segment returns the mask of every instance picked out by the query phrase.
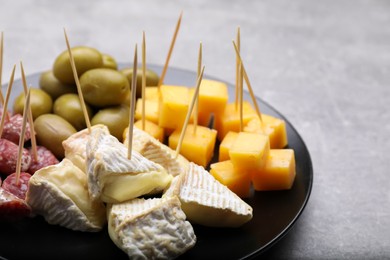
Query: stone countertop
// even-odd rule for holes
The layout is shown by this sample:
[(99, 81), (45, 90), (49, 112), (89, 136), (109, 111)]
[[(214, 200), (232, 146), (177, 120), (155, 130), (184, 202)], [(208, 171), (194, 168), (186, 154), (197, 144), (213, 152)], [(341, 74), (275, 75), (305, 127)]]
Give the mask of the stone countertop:
[(203, 54), (206, 74), (233, 83), (235, 76), (234, 53), (231, 40), (235, 37), (236, 26), (241, 26), (242, 55), (256, 95), (270, 104), (279, 111), (291, 122), (302, 137), (310, 152), (314, 169), (314, 181), (310, 199), (303, 213), (289, 233), (261, 257), (276, 259), (390, 259), (390, 109), (390, 1), (340, 0), (318, 1), (305, 0), (247, 1), (222, 0), (174, 1), (102, 1), (66, 1), (32, 0), (16, 1), (6, 0), (0, 2), (0, 31), (4, 31), (5, 41), (4, 54), (3, 83), (7, 82), (13, 65), (23, 59), (26, 73), (30, 74), (50, 69), (55, 57), (66, 48), (62, 29), (66, 28), (72, 45), (88, 45), (110, 54), (121, 62), (131, 62), (135, 43), (141, 43), (142, 31), (145, 30), (147, 39), (147, 62), (163, 65), (179, 12), (183, 11), (182, 25), (169, 66), (196, 71), (198, 44), (203, 41)]

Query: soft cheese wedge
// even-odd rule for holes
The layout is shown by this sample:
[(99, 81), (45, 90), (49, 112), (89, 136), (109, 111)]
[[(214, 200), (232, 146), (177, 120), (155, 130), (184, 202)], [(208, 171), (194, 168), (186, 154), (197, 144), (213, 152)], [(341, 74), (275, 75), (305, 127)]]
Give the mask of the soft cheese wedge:
[[(171, 176), (176, 176), (183, 172), (188, 168), (189, 162), (186, 158), (179, 154), (177, 158), (175, 158), (175, 151), (166, 145), (160, 142), (144, 131), (134, 126), (133, 131), (133, 149), (138, 152), (142, 155), (149, 160), (154, 162), (160, 165), (166, 169)], [(128, 143), (128, 128), (124, 132), (124, 144), (127, 145)]]
[[(84, 172), (86, 172), (86, 145), (88, 140), (89, 134), (88, 129), (84, 129), (72, 135), (62, 142), (65, 154), (65, 158), (69, 159), (71, 161)], [(91, 129), (96, 129), (98, 128), (105, 132), (109, 135), (109, 130), (106, 125), (99, 124), (91, 127)]]
[(195, 223), (207, 226), (218, 227), (238, 227), (249, 221), (252, 217), (253, 213), (252, 207), (219, 182), (208, 172), (204, 168), (191, 162), (187, 171), (181, 175), (174, 178), (171, 185), (164, 194), (164, 197), (178, 196), (181, 202), (183, 210), (189, 220)]
[(130, 259), (172, 259), (177, 257), (194, 246), (196, 242), (196, 237), (193, 229), (190, 223), (186, 219), (185, 213), (180, 209), (180, 200), (176, 197), (169, 197), (171, 198), (135, 199), (118, 204), (109, 205), (107, 210), (109, 235), (113, 242), (122, 250), (127, 253)]
[(98, 201), (92, 201), (89, 196), (87, 185), (87, 175), (77, 167), (69, 160), (65, 158), (58, 164), (46, 167), (39, 170), (30, 178), (28, 191), (26, 195), (26, 201), (32, 208), (33, 212), (43, 216), (49, 224), (60, 225), (73, 230), (86, 231), (100, 231), (106, 222), (106, 210), (104, 204)]
[(170, 184), (172, 177), (163, 167), (149, 160), (133, 149), (130, 161), (127, 156), (128, 150), (126, 146), (118, 141), (115, 137), (109, 134), (101, 128), (92, 129), (91, 136), (88, 140), (86, 149), (87, 161), (88, 186), (90, 195), (94, 199), (100, 199), (105, 202), (110, 203), (117, 203), (132, 199), (143, 195), (161, 192)]

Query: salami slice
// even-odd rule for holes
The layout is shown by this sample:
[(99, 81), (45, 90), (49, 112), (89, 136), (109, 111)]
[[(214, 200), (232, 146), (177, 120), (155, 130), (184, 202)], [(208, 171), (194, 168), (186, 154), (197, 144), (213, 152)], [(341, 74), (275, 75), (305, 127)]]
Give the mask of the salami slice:
[[(3, 131), (2, 138), (9, 140), (14, 143), (18, 145), (19, 143), (20, 135), (22, 128), (23, 118), (20, 114), (16, 114), (12, 116), (9, 119), (4, 125)], [(31, 130), (29, 125), (27, 122), (26, 126), (25, 137), (25, 142), (31, 139)]]
[[(37, 160), (35, 160), (32, 156), (32, 160), (29, 168), (28, 171), (31, 174), (33, 174), (38, 170), (44, 167), (51, 165), (58, 164), (59, 162), (52, 152), (45, 147), (41, 146), (37, 146)], [(29, 150), (31, 154), (31, 147)]]
[[(0, 173), (7, 175), (8, 175), (16, 171), (16, 166), (18, 154), (18, 145), (17, 145), (10, 141), (5, 139), (0, 139)], [(30, 166), (31, 162), (31, 158), (30, 154), (28, 150), (24, 148), (22, 153), (21, 170), (22, 172), (26, 172)]]
[(12, 222), (17, 221), (23, 218), (31, 215), (31, 209), (25, 201), (19, 198), (0, 187), (0, 221)]
[(19, 181), (17, 186), (16, 181), (16, 173), (13, 173), (8, 176), (4, 180), (2, 186), (3, 189), (11, 193), (19, 198), (23, 200), (25, 200), (26, 195), (28, 188), (29, 181), (31, 177), (30, 173), (22, 172), (21, 171)]

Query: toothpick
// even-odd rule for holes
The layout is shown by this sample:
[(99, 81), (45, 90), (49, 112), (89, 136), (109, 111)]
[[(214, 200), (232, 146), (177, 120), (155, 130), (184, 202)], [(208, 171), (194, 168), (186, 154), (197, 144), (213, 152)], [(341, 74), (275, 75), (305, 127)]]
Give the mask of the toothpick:
[[(238, 57), (236, 54), (236, 78), (235, 95), (235, 107), (236, 111), (237, 111), (240, 92), (240, 85), (241, 81), (240, 80), (241, 78), (239, 72), (240, 74), (240, 62)], [(237, 42), (237, 47), (240, 52), (240, 27), (238, 27), (237, 30), (237, 34), (236, 38)]]
[[(198, 123), (198, 112), (199, 102), (199, 98), (198, 96), (195, 103), (194, 114), (194, 126), (193, 133), (195, 136)], [(201, 71), (202, 59), (202, 42), (200, 42), (199, 52), (198, 57), (198, 64), (197, 73), (197, 77), (199, 77)]]
[[(30, 127), (31, 139), (31, 143), (32, 155), (35, 161), (37, 161), (38, 160), (37, 149), (36, 139), (32, 113), (31, 106), (29, 106), (28, 109), (28, 118)], [(20, 61), (21, 73), (25, 97), (27, 95), (28, 91), (27, 84), (25, 76), (25, 74), (23, 66), (22, 61)]]
[(261, 113), (255, 96), (251, 85), (245, 68), (241, 57), (239, 52), (237, 46), (233, 40), (233, 44), (237, 55), (239, 57), (242, 68), (243, 76), (245, 80), (245, 82), (247, 86), (251, 96), (253, 104), (254, 104), (256, 112), (260, 120), (260, 123), (263, 124)]
[(4, 105), (4, 97), (2, 93), (2, 75), (3, 59), (3, 43), (4, 36), (3, 32), (1, 32), (0, 39), (0, 99), (1, 105)]
[(19, 140), (18, 154), (17, 161), (16, 170), (16, 174), (15, 183), (17, 187), (19, 184), (20, 175), (21, 171), (21, 163), (23, 150), (24, 148), (23, 147), (25, 138), (26, 126), (27, 122), (27, 118), (29, 117), (28, 113), (30, 105), (30, 90), (32, 89), (28, 89), (24, 106), (23, 115), (22, 128)]
[(241, 62), (239, 65), (239, 77), (240, 75), (239, 82), (239, 93), (240, 101), (239, 99), (240, 109), (240, 132), (242, 132), (244, 127), (243, 124), (243, 85), (242, 80), (243, 72), (242, 74), (243, 67)]
[[(134, 112), (135, 108), (136, 92), (134, 87), (133, 87), (131, 93), (130, 107), (129, 124), (128, 143), (128, 159), (131, 160), (132, 150), (133, 129), (134, 125)], [(135, 46), (134, 60), (133, 65), (132, 85), (133, 86), (136, 86), (137, 65), (138, 61), (137, 60), (137, 43)]]
[(176, 148), (175, 158), (177, 158), (180, 151), (185, 134), (188, 124), (193, 108), (198, 96), (201, 83), (205, 67), (203, 65), (203, 67), (197, 80), (197, 82), (194, 94), (192, 100), (192, 101), (188, 110), (184, 123), (179, 139), (178, 144)]
[(6, 113), (7, 115), (7, 108), (9, 100), (10, 95), (12, 88), (16, 66), (16, 64), (15, 64), (12, 71), (10, 79), (7, 90), (6, 95), (6, 96), (3, 107), (3, 116), (1, 117), (0, 128), (0, 138), (1, 138), (3, 130), (3, 129), (5, 122), (5, 118), (7, 118)]
[(77, 72), (73, 55), (70, 46), (67, 34), (65, 28), (64, 29), (64, 34), (68, 51), (70, 59), (71, 66), (73, 74), (76, 84), (81, 105), (84, 117), (88, 130), (89, 133), (91, 133), (91, 125), (89, 117), (84, 100), (84, 99), (81, 88)]
[(145, 97), (146, 79), (146, 48), (145, 33), (143, 30), (142, 52), (142, 116), (141, 121), (142, 119), (142, 130), (145, 130)]
[(181, 12), (178, 20), (177, 23), (175, 30), (168, 53), (164, 67), (158, 83), (158, 88), (163, 84), (167, 70), (169, 62), (176, 39), (180, 26), (183, 12)]

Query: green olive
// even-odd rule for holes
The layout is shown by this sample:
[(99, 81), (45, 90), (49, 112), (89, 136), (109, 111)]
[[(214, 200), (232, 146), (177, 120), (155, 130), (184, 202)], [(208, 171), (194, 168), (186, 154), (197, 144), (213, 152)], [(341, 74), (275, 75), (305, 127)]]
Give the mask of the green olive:
[(39, 144), (47, 148), (52, 151), (55, 156), (60, 159), (64, 157), (64, 150), (62, 144), (63, 141), (76, 132), (76, 130), (71, 124), (61, 117), (57, 115), (53, 114), (45, 114), (38, 117), (34, 122), (34, 128), (36, 133), (37, 141)]
[[(157, 73), (152, 70), (148, 69), (146, 69), (146, 74), (145, 72), (146, 80), (146, 86), (157, 86), (159, 81), (159, 77)], [(137, 89), (136, 95), (137, 97), (141, 97), (142, 87), (142, 68), (137, 68), (137, 86), (136, 91)], [(120, 70), (127, 78), (129, 82), (130, 86), (131, 90), (132, 82), (133, 68), (126, 68), (121, 70)]]
[(54, 100), (60, 96), (64, 94), (71, 93), (77, 93), (77, 89), (75, 85), (73, 84), (65, 84), (59, 81), (54, 75), (52, 71), (47, 71), (42, 73), (39, 80), (39, 84), (40, 88), (50, 95), (52, 98)]
[[(64, 94), (55, 100), (53, 107), (53, 112), (66, 120), (74, 126), (78, 131), (86, 128), (86, 124), (84, 116), (79, 97), (77, 94)], [(92, 116), (92, 110), (86, 103), (86, 107), (89, 118), (93, 117)]]
[[(40, 115), (49, 113), (52, 111), (52, 107), (53, 103), (51, 96), (41, 89), (35, 88), (31, 88), (30, 99), (30, 104), (32, 112), (33, 118), (35, 119), (40, 116)], [(19, 96), (15, 99), (13, 107), (13, 112), (16, 113), (23, 114), (23, 112), (25, 101), (25, 96), (23, 91)]]
[[(103, 61), (102, 54), (97, 50), (93, 48), (89, 47), (81, 46), (71, 48), (74, 59), (77, 72), (79, 77), (85, 72), (91, 69), (98, 68), (102, 67)], [(74, 84), (75, 82), (70, 62), (69, 54), (67, 50), (59, 55), (56, 59), (53, 66), (53, 72), (56, 78), (63, 83), (68, 84)]]
[(103, 62), (102, 68), (103, 66), (103, 68), (107, 68), (117, 70), (118, 66), (116, 60), (111, 56), (107, 54), (102, 54)]
[(118, 105), (124, 101), (130, 90), (128, 81), (125, 76), (121, 73), (115, 70), (104, 68), (99, 68), (97, 69), (93, 69), (86, 72), (82, 75), (80, 79), (80, 83), (83, 94), (85, 101), (94, 106), (98, 107), (102, 107)]
[(95, 115), (92, 119), (91, 122), (92, 125), (103, 124), (107, 126), (111, 134), (117, 138), (118, 140), (122, 141), (123, 137), (122, 137), (124, 129), (129, 126), (129, 107), (124, 105), (120, 105), (122, 106), (118, 106), (102, 109), (98, 112)]

